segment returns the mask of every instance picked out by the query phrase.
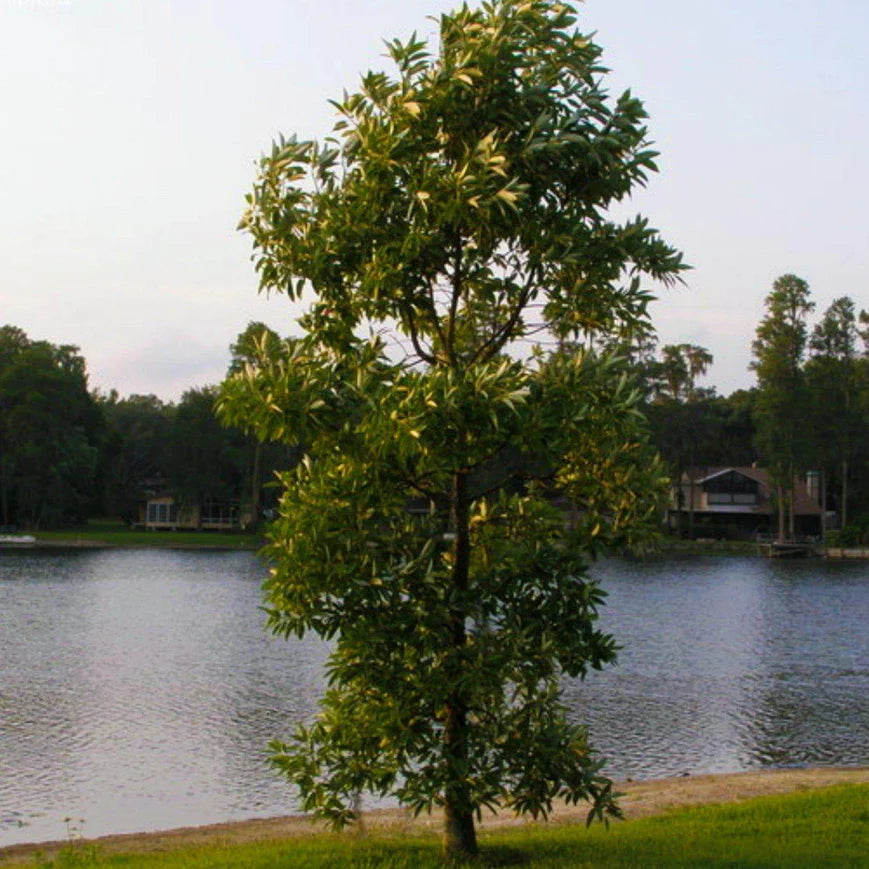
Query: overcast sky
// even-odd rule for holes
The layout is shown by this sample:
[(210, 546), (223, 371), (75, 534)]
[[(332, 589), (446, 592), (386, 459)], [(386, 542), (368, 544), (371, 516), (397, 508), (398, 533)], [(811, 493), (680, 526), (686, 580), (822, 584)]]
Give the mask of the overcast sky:
[[(79, 345), (88, 362), (93, 387), (177, 398), (185, 388), (220, 381), (228, 362), (227, 346), (250, 319), (262, 319), (284, 335), (293, 332), (294, 311), (284, 297), (258, 297), (248, 238), (234, 231), (260, 155), (280, 132), (322, 138), (335, 120), (327, 100), (355, 87), (362, 71), (387, 67), (381, 39), (436, 32), (430, 16), (455, 6), (442, 0), (234, 0), (0, 0), (0, 322), (18, 325), (35, 338)], [(707, 381), (724, 393), (750, 385), (750, 345), (766, 294), (777, 275), (792, 271), (809, 281), (819, 311), (843, 293), (869, 308), (869, 157), (869, 3), (862, 0), (735, 0), (713, 3), (683, 0), (589, 0), (580, 7), (580, 29), (598, 32), (613, 92), (629, 87), (646, 102), (661, 171), (632, 202), (693, 265), (684, 288), (667, 291), (652, 311), (662, 343), (702, 343), (716, 358)]]

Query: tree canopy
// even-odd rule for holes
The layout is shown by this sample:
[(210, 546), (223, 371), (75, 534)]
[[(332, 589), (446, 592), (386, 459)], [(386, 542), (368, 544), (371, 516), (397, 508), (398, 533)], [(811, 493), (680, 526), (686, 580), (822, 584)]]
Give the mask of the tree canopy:
[(753, 348), (754, 360), (751, 366), (757, 375), (759, 390), (757, 405), (759, 413), (758, 439), (761, 450), (768, 460), (772, 477), (779, 490), (779, 537), (784, 538), (786, 511), (789, 516), (789, 534), (794, 535), (793, 493), (795, 473), (805, 469), (807, 427), (800, 424), (807, 403), (802, 365), (807, 347), (808, 335), (807, 316), (814, 308), (806, 281), (792, 274), (786, 274), (776, 279), (765, 300), (767, 312), (757, 328)]
[[(636, 409), (638, 398), (617, 362), (591, 353), (507, 356), (511, 347), (538, 334), (627, 336), (648, 332), (646, 275), (668, 282), (678, 276), (682, 260), (641, 217), (618, 223), (607, 212), (655, 169), (641, 102), (628, 92), (612, 100), (603, 89), (599, 47), (578, 32), (570, 7), (550, 0), (498, 0), (443, 16), (436, 50), (416, 38), (387, 43), (396, 74), (367, 73), (359, 90), (335, 104), (341, 118), (324, 144), (283, 137), (264, 159), (241, 226), (252, 235), (261, 288), (310, 301), (299, 339), (267, 348), (224, 383), (220, 407), (225, 420), (305, 448), (305, 461), (281, 478), (284, 488), (267, 551), (273, 566), (265, 587), (271, 627), (284, 636), (314, 631), (335, 641), (321, 716), (276, 748), (276, 762), (300, 788), (305, 806), (341, 824), (353, 818), (357, 792), (393, 793), (417, 811), (443, 805), (447, 852), (475, 851), (474, 814), (487, 805), (546, 815), (554, 799), (590, 799), (596, 816), (617, 810), (580, 726), (568, 722), (560, 698), (560, 675), (582, 676), (614, 659), (616, 643), (595, 626), (603, 593), (585, 570), (600, 547), (639, 538), (659, 503), (663, 480)], [(573, 508), (571, 524), (552, 501), (557, 495)]]
[(86, 515), (92, 497), (102, 425), (101, 414), (88, 390), (85, 363), (77, 347), (32, 340), (19, 328), (8, 325), (0, 328), (0, 525), (16, 524), (35, 529), (81, 519)]

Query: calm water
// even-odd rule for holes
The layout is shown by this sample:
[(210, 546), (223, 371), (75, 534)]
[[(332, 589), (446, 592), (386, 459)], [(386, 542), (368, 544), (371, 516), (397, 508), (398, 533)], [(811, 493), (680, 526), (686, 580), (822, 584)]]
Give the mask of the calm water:
[[(64, 818), (83, 819), (86, 835), (159, 828), (289, 812), (295, 808), (290, 791), (264, 764), (268, 739), (289, 734), (293, 723), (314, 713), (326, 647), (316, 640), (286, 643), (263, 632), (259, 588), (264, 569), (251, 554), (138, 551), (61, 553), (0, 552), (0, 844), (65, 836)], [(869, 764), (869, 564), (695, 558), (641, 563), (610, 561), (596, 570), (611, 595), (603, 622), (624, 644), (619, 666), (566, 686), (567, 701), (590, 726), (594, 743), (609, 759), (610, 775), (638, 778), (782, 765)]]

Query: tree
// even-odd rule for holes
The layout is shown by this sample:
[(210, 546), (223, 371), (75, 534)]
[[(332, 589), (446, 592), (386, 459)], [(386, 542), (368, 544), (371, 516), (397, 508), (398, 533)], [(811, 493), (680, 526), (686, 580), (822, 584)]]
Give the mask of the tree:
[(684, 343), (677, 345), (666, 345), (661, 348), (661, 361), (657, 364), (658, 377), (655, 391), (659, 397), (678, 402), (696, 400), (702, 397), (711, 397), (710, 391), (696, 387), (696, 380), (706, 372), (713, 359), (712, 353), (700, 346)]
[(858, 336), (857, 315), (853, 299), (841, 297), (833, 301), (812, 333), (809, 342), (811, 357), (805, 367), (805, 372), (812, 416), (813, 453), (817, 457), (822, 473), (823, 505), (826, 510), (826, 480), (831, 467), (838, 471), (840, 491), (839, 500), (839, 516), (842, 528), (848, 523), (848, 488), (849, 468), (862, 421), (857, 396), (858, 387), (857, 344)]
[[(276, 445), (264, 443), (257, 437), (251, 437), (250, 442), (251, 468), (250, 479), (250, 513), (252, 524), (257, 524), (261, 517), (263, 502), (263, 480), (266, 473), (272, 475), (280, 466), (293, 466), (301, 457), (299, 448), (291, 449), (288, 456), (286, 449), (276, 449)], [(230, 362), (227, 377), (242, 372), (246, 367), (255, 366), (261, 357), (273, 357), (280, 349), (280, 337), (262, 322), (251, 321), (230, 346)]]
[(244, 483), (249, 478), (248, 459), (250, 455), (249, 440), (240, 430), (222, 426), (215, 415), (215, 400), (217, 396), (217, 386), (188, 389), (182, 396), (174, 412), (168, 435), (168, 446), (166, 462), (169, 484), (180, 503), (204, 505), (209, 502), (221, 502), (240, 499)]
[(92, 500), (99, 441), (103, 422), (100, 412), (88, 390), (85, 360), (79, 354), (77, 347), (32, 340), (19, 328), (5, 325), (0, 331), (0, 512), (0, 524), (7, 525), (14, 523), (34, 529), (83, 519)]
[[(712, 422), (708, 404), (714, 393), (713, 389), (699, 388), (696, 382), (698, 377), (704, 375), (714, 358), (709, 351), (698, 345), (684, 343), (677, 345), (666, 345), (661, 348), (661, 360), (653, 364), (651, 381), (654, 400), (646, 409), (654, 434), (655, 441), (663, 457), (667, 461), (678, 486), (677, 495), (680, 501), (684, 500), (681, 483), (684, 472), (697, 464), (698, 449), (709, 436)], [(689, 479), (688, 518), (688, 537), (694, 537), (694, 473)], [(680, 504), (680, 534), (682, 533)]]
[(714, 435), (714, 442), (705, 446), (703, 463), (714, 464), (744, 466), (751, 465), (757, 458), (755, 442), (756, 438), (754, 405), (756, 401), (756, 389), (738, 390), (726, 397), (718, 396), (709, 403), (709, 409), (713, 417), (713, 421), (710, 427)]
[[(474, 815), (488, 805), (545, 815), (556, 798), (592, 800), (592, 816), (618, 812), (582, 728), (569, 724), (558, 687), (561, 675), (582, 676), (614, 659), (616, 643), (595, 625), (604, 592), (586, 576), (587, 561), (604, 547), (639, 539), (660, 506), (665, 479), (649, 448), (634, 392), (615, 361), (592, 353), (509, 357), (510, 345), (542, 328), (560, 336), (632, 334), (647, 329), (645, 275), (672, 282), (682, 261), (641, 218), (617, 225), (606, 211), (655, 169), (640, 102), (628, 92), (612, 102), (601, 88), (600, 49), (576, 31), (570, 8), (550, 0), (500, 0), (440, 18), (440, 46), (433, 54), (416, 38), (388, 43), (398, 74), (371, 73), (337, 106), (341, 118), (326, 145), (282, 138), (263, 161), (242, 225), (252, 236), (262, 289), (314, 299), (299, 324), (305, 333), (224, 382), (220, 407), (225, 420), (305, 448), (305, 461), (282, 477), (283, 492), (267, 550), (273, 564), (266, 588), (271, 628), (286, 636), (312, 631), (335, 640), (319, 719), (276, 748), (275, 762), (301, 790), (303, 806), (342, 824), (352, 819), (357, 792), (392, 793), (417, 811), (444, 806), (446, 853), (465, 856), (476, 851)], [(551, 500), (558, 493), (578, 508), (572, 530)]]
[(131, 524), (137, 520), (139, 503), (146, 499), (149, 488), (163, 484), (167, 477), (169, 439), (175, 407), (152, 395), (132, 395), (122, 399), (114, 391), (101, 399), (101, 406), (106, 422), (107, 432), (101, 456), (104, 507), (108, 514), (120, 516), (124, 521)]
[(807, 404), (802, 364), (807, 346), (807, 316), (815, 307), (810, 300), (808, 283), (795, 275), (787, 274), (777, 278), (765, 300), (767, 313), (757, 328), (753, 348), (754, 360), (750, 363), (758, 378), (758, 395), (756, 405), (758, 440), (761, 451), (770, 467), (771, 476), (778, 490), (779, 540), (785, 537), (785, 512), (789, 518), (788, 531), (794, 537), (793, 493), (795, 473), (804, 469), (807, 439), (807, 427), (804, 423)]
[(248, 365), (255, 365), (262, 356), (273, 356), (280, 348), (280, 336), (262, 322), (256, 321), (250, 321), (243, 331), (237, 336), (235, 341), (230, 346), (230, 363), (228, 369), (228, 376), (241, 372)]

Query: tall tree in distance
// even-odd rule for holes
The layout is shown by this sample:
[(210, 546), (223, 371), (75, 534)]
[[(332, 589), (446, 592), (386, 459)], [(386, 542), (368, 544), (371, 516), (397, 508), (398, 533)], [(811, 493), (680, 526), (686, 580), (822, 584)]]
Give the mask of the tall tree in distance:
[(693, 401), (703, 396), (705, 392), (697, 386), (697, 378), (705, 374), (714, 357), (707, 349), (697, 345), (684, 343), (676, 345), (664, 345), (661, 349), (661, 360), (657, 366), (658, 375), (655, 391), (658, 396), (675, 401)]
[[(260, 321), (251, 321), (230, 346), (230, 364), (226, 375), (230, 377), (243, 372), (246, 367), (256, 366), (260, 358), (272, 358), (279, 352), (281, 340), (277, 333)], [(262, 508), (262, 488), (264, 443), (255, 436), (250, 439), (251, 460), (250, 491), (250, 514), (252, 523), (256, 525), (260, 520)]]
[(698, 449), (702, 449), (709, 433), (711, 414), (707, 405), (715, 390), (697, 386), (697, 379), (705, 374), (714, 357), (707, 349), (695, 344), (683, 343), (676, 345), (664, 345), (660, 352), (660, 360), (652, 367), (652, 399), (645, 412), (649, 418), (657, 445), (675, 480), (679, 522), (678, 534), (682, 535), (682, 511), (684, 499), (682, 484), (684, 474), (688, 470), (688, 538), (694, 537), (694, 499), (695, 479), (692, 470), (697, 463)]
[(804, 369), (814, 417), (812, 428), (814, 438), (813, 451), (821, 464), (822, 480), (822, 503), (826, 509), (826, 481), (831, 465), (835, 470), (839, 484), (838, 510), (841, 526), (848, 525), (848, 494), (849, 468), (861, 419), (857, 393), (858, 388), (857, 343), (859, 336), (855, 304), (849, 297), (841, 297), (834, 300), (812, 332), (809, 343), (811, 357)]
[[(416, 811), (444, 807), (446, 853), (464, 857), (477, 851), (474, 816), (489, 805), (545, 816), (556, 799), (590, 800), (596, 817), (618, 811), (582, 728), (568, 722), (558, 686), (562, 674), (580, 677), (614, 659), (615, 642), (595, 624), (604, 593), (587, 576), (587, 562), (602, 548), (642, 536), (660, 503), (664, 478), (647, 443), (635, 393), (614, 362), (591, 353), (517, 359), (506, 354), (513, 343), (544, 327), (557, 335), (633, 333), (646, 326), (645, 275), (671, 282), (682, 268), (680, 258), (642, 218), (615, 224), (608, 211), (655, 169), (640, 102), (628, 92), (612, 101), (603, 90), (599, 47), (575, 31), (571, 8), (551, 0), (498, 0), (441, 17), (440, 45), (433, 51), (416, 39), (388, 43), (397, 74), (367, 73), (360, 89), (336, 105), (341, 117), (326, 145), (284, 138), (264, 160), (242, 224), (252, 234), (262, 288), (314, 299), (300, 323), (304, 336), (270, 351), (223, 384), (223, 418), (270, 438), (305, 446), (306, 460), (282, 478), (284, 490), (267, 549), (274, 565), (266, 589), (271, 627), (282, 636), (314, 631), (334, 642), (320, 718), (277, 747), (275, 761), (301, 790), (303, 806), (342, 824), (353, 818), (357, 792), (392, 793)], [(568, 546), (564, 518), (547, 496), (559, 492), (582, 511)], [(502, 456), (517, 453), (535, 459), (511, 468)], [(494, 480), (493, 462), (506, 470)]]
[(229, 376), (239, 373), (247, 366), (256, 365), (261, 358), (273, 356), (279, 351), (281, 340), (279, 335), (269, 327), (260, 321), (250, 321), (245, 328), (230, 345), (230, 363), (228, 369)]
[(794, 485), (797, 472), (805, 469), (808, 427), (805, 423), (807, 403), (804, 374), (802, 366), (807, 347), (808, 333), (807, 316), (814, 308), (806, 281), (792, 274), (785, 274), (777, 279), (765, 300), (766, 314), (758, 326), (752, 348), (754, 357), (750, 367), (755, 371), (758, 382), (758, 395), (756, 405), (758, 441), (759, 447), (769, 467), (778, 495), (778, 538), (785, 539), (785, 515), (789, 536), (794, 537)]

